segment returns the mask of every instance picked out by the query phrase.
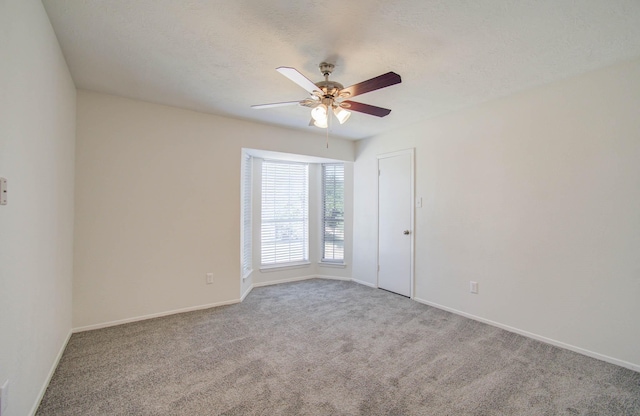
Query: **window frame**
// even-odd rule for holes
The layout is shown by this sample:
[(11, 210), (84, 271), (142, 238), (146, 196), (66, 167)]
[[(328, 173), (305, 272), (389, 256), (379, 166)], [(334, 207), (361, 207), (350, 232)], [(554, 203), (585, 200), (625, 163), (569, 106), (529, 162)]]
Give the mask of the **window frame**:
[[(345, 163), (321, 163), (321, 193), (320, 216), (320, 263), (324, 265), (341, 266), (345, 265), (345, 202)], [(342, 171), (338, 173), (341, 177), (341, 184), (340, 182), (341, 191), (342, 207), (341, 218), (329, 217), (326, 216), (327, 195), (327, 167), (340, 167)], [(340, 240), (333, 239), (329, 244), (333, 244), (333, 250), (334, 254), (331, 258), (327, 258), (326, 251), (328, 242), (326, 238), (327, 232), (328, 222), (335, 224), (328, 227), (334, 229), (334, 236), (335, 234), (336, 222), (340, 224), (342, 240), (342, 245), (341, 258), (335, 258), (335, 242)], [(334, 172), (334, 178), (332, 190), (334, 194), (334, 203), (335, 205), (336, 181), (336, 175)]]
[(241, 190), (241, 209), (242, 207), (241, 216), (241, 273), (242, 279), (246, 279), (253, 271), (253, 177), (253, 158), (248, 152), (243, 152), (242, 167)]
[[(260, 208), (260, 270), (287, 268), (310, 264), (309, 258), (310, 232), (309, 227), (310, 217), (309, 196), (310, 183), (309, 163), (268, 159), (262, 159), (262, 177), (260, 188), (261, 199)], [(286, 176), (289, 180), (294, 179), (299, 182), (294, 183), (295, 186), (301, 186), (303, 200), (299, 207), (297, 206), (293, 209), (302, 208), (302, 216), (276, 219), (277, 214), (273, 211), (269, 219), (268, 209), (276, 209), (275, 205), (281, 203), (276, 199), (284, 197), (280, 195), (271, 195), (272, 200), (268, 202), (273, 205), (265, 209), (267, 196), (271, 186), (274, 190), (285, 183), (276, 183), (284, 178), (283, 172), (273, 172), (275, 182), (270, 184), (266, 182), (271, 179), (265, 169), (270, 167), (274, 168), (280, 166), (303, 167), (302, 178), (291, 177), (290, 173)], [(278, 223), (284, 224), (289, 223), (294, 223), (294, 231), (302, 232), (301, 246), (296, 247), (294, 243), (289, 242), (289, 248), (285, 251), (278, 252), (277, 237), (278, 227), (274, 225), (272, 230), (267, 233), (264, 229)], [(274, 245), (273, 252), (267, 259), (272, 261), (265, 262), (265, 249), (271, 242), (265, 244), (266, 236), (272, 236)], [(287, 250), (290, 257), (299, 253), (300, 257), (284, 261), (278, 260), (278, 256), (284, 256)], [(295, 222), (302, 222), (301, 227), (295, 230)], [(279, 229), (286, 231), (286, 227)], [(288, 195), (289, 201), (292, 196)]]

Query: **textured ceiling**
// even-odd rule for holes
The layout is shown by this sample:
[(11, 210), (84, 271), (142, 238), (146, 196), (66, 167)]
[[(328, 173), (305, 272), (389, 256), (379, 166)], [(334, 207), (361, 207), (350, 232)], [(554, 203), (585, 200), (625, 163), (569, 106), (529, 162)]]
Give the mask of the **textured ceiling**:
[(255, 110), (250, 105), (307, 98), (307, 92), (274, 70), (280, 66), (293, 66), (315, 82), (323, 79), (317, 65), (324, 60), (337, 64), (331, 78), (347, 86), (392, 70), (402, 76), (403, 83), (357, 97), (357, 101), (393, 109), (385, 119), (355, 113), (346, 124), (332, 126), (331, 135), (359, 139), (514, 92), (640, 56), (640, 0), (310, 0), (82, 0), (43, 0), (77, 87), (206, 112), (276, 124), (324, 134), (324, 130), (308, 126), (309, 109), (297, 106)]

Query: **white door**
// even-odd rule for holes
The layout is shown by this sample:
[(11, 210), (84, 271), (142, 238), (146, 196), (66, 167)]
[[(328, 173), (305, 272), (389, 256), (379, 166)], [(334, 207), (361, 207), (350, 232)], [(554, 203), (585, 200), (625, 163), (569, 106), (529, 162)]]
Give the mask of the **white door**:
[(379, 174), (378, 204), (379, 208), (378, 259), (378, 287), (387, 290), (412, 298), (412, 260), (413, 232), (412, 228), (413, 210), (413, 150), (387, 155), (381, 155), (378, 160)]

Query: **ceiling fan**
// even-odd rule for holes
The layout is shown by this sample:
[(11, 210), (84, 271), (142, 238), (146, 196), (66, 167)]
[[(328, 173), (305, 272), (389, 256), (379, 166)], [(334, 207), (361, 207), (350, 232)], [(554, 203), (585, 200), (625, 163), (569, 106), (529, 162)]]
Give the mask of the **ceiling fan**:
[(401, 76), (393, 72), (389, 72), (365, 81), (344, 88), (342, 84), (328, 79), (334, 68), (334, 64), (322, 62), (319, 66), (321, 72), (325, 77), (324, 81), (314, 83), (294, 68), (288, 67), (280, 67), (275, 69), (310, 93), (310, 97), (300, 101), (293, 101), (256, 105), (250, 107), (260, 109), (294, 105), (298, 105), (311, 108), (311, 114), (312, 118), (310, 124), (322, 128), (328, 128), (330, 112), (334, 113), (341, 125), (352, 115), (349, 110), (363, 113), (379, 117), (383, 117), (389, 114), (392, 110), (349, 100), (353, 97), (400, 83)]

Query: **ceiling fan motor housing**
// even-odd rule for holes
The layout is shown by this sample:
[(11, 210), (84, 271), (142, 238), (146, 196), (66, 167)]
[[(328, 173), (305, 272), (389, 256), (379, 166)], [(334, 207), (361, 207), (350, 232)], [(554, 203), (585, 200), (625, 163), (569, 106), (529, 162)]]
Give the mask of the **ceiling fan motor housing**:
[(345, 87), (341, 84), (334, 81), (329, 81), (328, 77), (332, 72), (336, 65), (326, 62), (322, 62), (319, 66), (321, 72), (325, 77), (325, 81), (320, 81), (316, 83), (320, 90), (323, 94), (319, 98), (329, 98), (333, 100), (339, 97), (340, 90), (341, 90)]
[(333, 97), (337, 96), (337, 93), (344, 88), (342, 84), (334, 81), (322, 81), (315, 83), (321, 90), (324, 94), (324, 97), (328, 95)]

